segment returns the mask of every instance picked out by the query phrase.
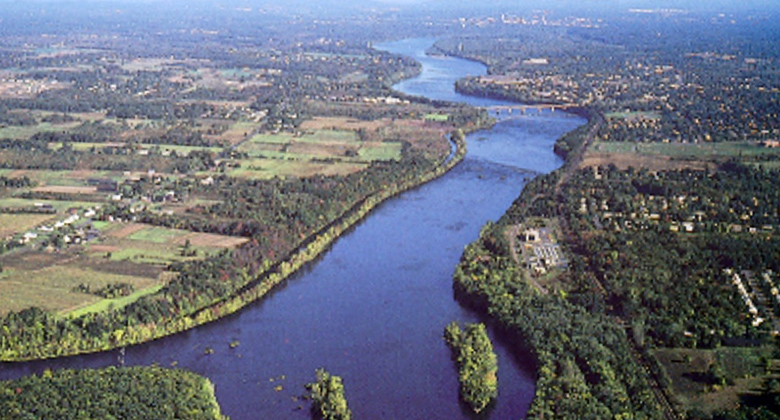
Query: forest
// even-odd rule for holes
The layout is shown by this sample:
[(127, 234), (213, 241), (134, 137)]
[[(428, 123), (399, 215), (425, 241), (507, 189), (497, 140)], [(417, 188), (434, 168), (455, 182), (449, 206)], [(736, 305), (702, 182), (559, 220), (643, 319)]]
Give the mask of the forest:
[(14, 419), (94, 418), (109, 419), (146, 418), (169, 419), (218, 420), (227, 419), (221, 413), (214, 394), (214, 388), (209, 380), (186, 371), (155, 368), (108, 368), (99, 370), (75, 370), (45, 371), (41, 376), (32, 376), (13, 381), (0, 381), (0, 408), (3, 418)]

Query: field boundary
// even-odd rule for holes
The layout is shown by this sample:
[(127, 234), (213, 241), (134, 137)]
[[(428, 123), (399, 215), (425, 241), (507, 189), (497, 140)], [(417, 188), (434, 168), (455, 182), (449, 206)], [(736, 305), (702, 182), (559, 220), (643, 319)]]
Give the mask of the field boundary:
[(465, 158), (466, 152), (465, 138), (458, 129), (458, 133), (450, 136), (450, 141), (454, 146), (451, 154), (433, 169), (412, 180), (389, 186), (366, 197), (356, 203), (340, 217), (303, 241), (302, 245), (278, 262), (266, 269), (247, 284), (235, 293), (194, 312), (166, 320), (162, 323), (130, 326), (119, 334), (116, 330), (111, 335), (110, 344), (90, 348), (68, 349), (64, 351), (54, 346), (39, 350), (46, 355), (33, 358), (0, 355), (0, 362), (19, 362), (100, 352), (143, 343), (179, 333), (220, 319), (236, 312), (261, 298), (278, 285), (330, 248), (341, 235), (349, 230), (366, 217), (380, 204), (397, 195), (436, 179), (447, 173)]

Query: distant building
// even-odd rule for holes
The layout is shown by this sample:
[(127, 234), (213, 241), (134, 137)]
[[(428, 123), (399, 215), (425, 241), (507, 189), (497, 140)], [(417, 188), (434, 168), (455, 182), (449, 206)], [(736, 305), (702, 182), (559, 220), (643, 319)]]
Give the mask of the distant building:
[(541, 234), (538, 229), (534, 229), (530, 228), (525, 230), (523, 234), (524, 236), (524, 240), (527, 242), (537, 242), (541, 240)]
[(87, 180), (88, 185), (95, 186), (97, 187), (97, 191), (102, 192), (113, 192), (117, 191), (118, 187), (118, 183), (112, 179), (104, 178), (91, 178)]

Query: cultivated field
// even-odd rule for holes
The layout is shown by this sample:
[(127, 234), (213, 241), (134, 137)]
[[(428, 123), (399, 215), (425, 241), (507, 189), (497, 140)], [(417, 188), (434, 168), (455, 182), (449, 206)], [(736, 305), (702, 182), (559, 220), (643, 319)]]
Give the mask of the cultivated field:
[[(240, 159), (240, 167), (228, 173), (232, 176), (265, 179), (277, 176), (293, 176), (304, 177), (318, 174), (329, 175), (344, 175), (364, 169), (373, 161), (400, 159), (403, 145), (399, 142), (363, 141), (358, 136), (356, 131), (343, 129), (327, 129), (307, 130), (302, 134), (258, 134), (237, 146), (236, 151), (244, 154), (248, 157)], [(343, 122), (349, 126), (356, 126), (352, 122), (336, 119), (322, 120), (316, 125), (329, 126)]]
[[(62, 314), (79, 314), (128, 304), (141, 297), (156, 291), (175, 274), (164, 270), (171, 262), (199, 258), (223, 249), (236, 247), (244, 243), (247, 239), (157, 227), (142, 224), (95, 222), (94, 226), (102, 232), (101, 237), (82, 246), (72, 247), (59, 251), (25, 249), (4, 254), (0, 258), (3, 270), (0, 274), (0, 314), (33, 306), (37, 306)], [(108, 299), (76, 290), (79, 285), (88, 284), (93, 291), (117, 282), (131, 284), (136, 291), (132, 295), (115, 299)]]
[(4, 238), (15, 234), (24, 232), (49, 221), (56, 217), (52, 215), (28, 214), (0, 214), (0, 238)]
[(66, 313), (79, 307), (105, 300), (98, 296), (79, 292), (73, 289), (82, 284), (87, 284), (94, 290), (111, 284), (120, 283), (132, 284), (139, 291), (158, 284), (162, 270), (158, 269), (150, 270), (145, 267), (135, 267), (129, 264), (122, 266), (104, 266), (86, 263), (83, 258), (76, 255), (30, 251), (8, 255), (3, 255), (2, 262), (4, 269), (0, 277), (0, 313), (24, 309), (32, 306), (36, 306), (59, 313)]
[[(192, 232), (184, 230), (166, 228), (134, 223), (115, 223), (102, 226), (103, 236), (97, 241), (86, 246), (87, 255), (93, 258), (103, 258), (113, 261), (126, 261), (163, 267), (175, 261), (182, 261), (204, 256), (226, 248), (233, 248), (245, 243), (248, 239), (212, 234)], [(189, 241), (191, 255), (183, 249)]]
[[(66, 114), (43, 111), (18, 110), (25, 125), (0, 126), (0, 139), (29, 140), (41, 133), (69, 134), (73, 137), (48, 138), (48, 155), (65, 156), (73, 152), (75, 164), (53, 160), (49, 167), (72, 167), (76, 170), (22, 169), (1, 169), (0, 175), (10, 178), (29, 177), (33, 187), (0, 189), (0, 237), (13, 248), (0, 255), (0, 314), (36, 306), (64, 315), (78, 315), (124, 306), (163, 287), (176, 274), (165, 270), (173, 263), (195, 259), (245, 244), (246, 239), (127, 222), (142, 211), (183, 215), (190, 207), (218, 203), (223, 192), (206, 187), (223, 175), (254, 179), (346, 175), (366, 169), (375, 161), (400, 161), (407, 146), (431, 158), (442, 158), (450, 152), (450, 143), (441, 140), (449, 130), (448, 116), (424, 107), (390, 118), (383, 105), (362, 103), (350, 104), (382, 116), (377, 118), (313, 117), (292, 131), (273, 133), (263, 131), (265, 112), (251, 109), (252, 101), (213, 100), (200, 117), (176, 120), (147, 118), (142, 115), (123, 118), (108, 116), (108, 111)], [(195, 69), (207, 63), (190, 60), (138, 59), (122, 64), (125, 68), (139, 71), (168, 69), (187, 90), (202, 87), (235, 90), (266, 84), (262, 71), (242, 69)], [(132, 294), (111, 299), (100, 297), (95, 291), (120, 283), (132, 285)], [(200, 184), (192, 193), (176, 188), (185, 176), (194, 176)], [(3, 149), (2, 154), (23, 164), (15, 149)], [(187, 173), (188, 158), (199, 163)], [(111, 210), (111, 216), (100, 214), (100, 207)], [(95, 170), (91, 168), (125, 168), (129, 170)], [(141, 92), (154, 97), (155, 91)], [(117, 215), (116, 208), (128, 211)], [(347, 77), (365, 77), (356, 73)]]

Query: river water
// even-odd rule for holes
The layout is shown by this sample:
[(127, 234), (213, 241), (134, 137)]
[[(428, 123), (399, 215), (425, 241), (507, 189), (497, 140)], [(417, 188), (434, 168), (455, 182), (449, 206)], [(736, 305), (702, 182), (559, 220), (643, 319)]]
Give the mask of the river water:
[[(580, 118), (550, 111), (525, 115), (497, 114), (501, 121), (491, 129), (468, 135), (468, 153), (464, 161), (445, 176), (384, 203), (315, 262), (275, 290), (268, 297), (227, 318), (172, 337), (118, 351), (32, 363), (0, 365), (0, 379), (15, 378), (47, 369), (101, 367), (117, 364), (175, 366), (188, 369), (212, 379), (223, 412), (234, 420), (285, 419), (310, 419), (309, 404), (299, 398), (306, 393), (303, 384), (313, 381), (315, 369), (322, 367), (343, 377), (348, 401), (355, 419), (474, 419), (458, 399), (457, 372), (441, 333), (450, 321), (475, 322), (480, 318), (454, 301), (451, 278), (464, 246), (477, 238), (482, 225), (501, 216), (531, 176), (556, 169), (562, 162), (551, 152), (555, 139), (585, 122)], [(430, 39), (414, 39), (380, 45), (376, 48), (414, 57), (423, 63), (422, 75), (395, 86), (399, 91), (439, 99), (466, 102), (479, 106), (496, 105), (502, 102), (456, 95), (452, 86), (459, 77), (486, 73), (483, 65), (461, 59), (425, 56), (424, 51), (434, 42)], [(511, 344), (509, 339), (490, 329), (499, 359), (499, 396), (495, 404), (479, 418), (522, 418), (534, 395), (534, 372), (531, 357)]]

